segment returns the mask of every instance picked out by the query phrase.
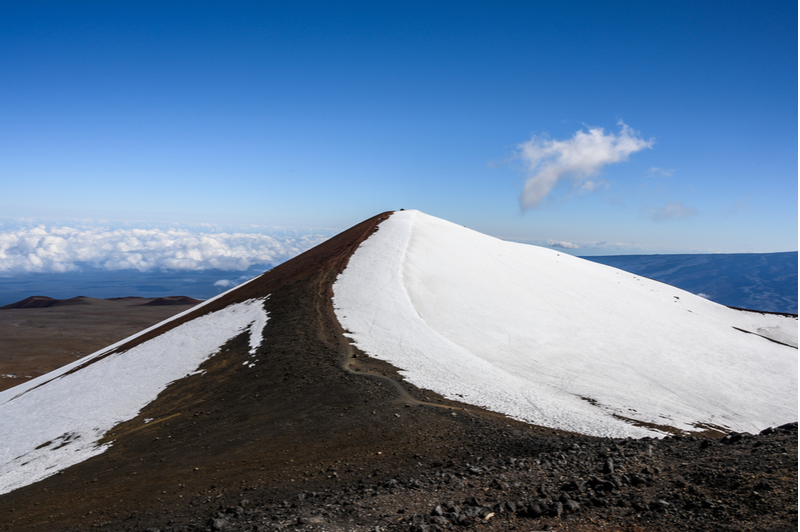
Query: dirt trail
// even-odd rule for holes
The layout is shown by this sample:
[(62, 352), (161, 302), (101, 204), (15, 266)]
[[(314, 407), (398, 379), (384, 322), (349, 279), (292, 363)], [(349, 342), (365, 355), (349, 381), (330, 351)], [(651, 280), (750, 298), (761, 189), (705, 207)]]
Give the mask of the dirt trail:
[[(372, 358), (352, 344), (352, 340), (346, 336), (346, 332), (339, 322), (335, 312), (333, 301), (334, 292), (333, 286), (338, 276), (347, 264), (346, 260), (342, 265), (341, 269), (328, 271), (320, 276), (317, 287), (317, 295), (316, 310), (318, 314), (317, 325), (320, 329), (320, 335), (323, 336), (332, 326), (338, 339), (340, 362), (340, 367), (350, 374), (379, 380), (391, 386), (397, 393), (396, 402), (413, 406), (419, 406), (423, 405), (448, 410), (458, 410), (475, 409), (472, 405), (462, 404), (448, 401), (432, 392), (428, 392), (430, 396), (440, 397), (441, 401), (432, 401), (422, 400), (412, 395), (412, 390), (419, 392), (416, 388), (406, 382), (399, 373), (399, 369), (388, 363)], [(378, 223), (376, 230), (380, 229)]]

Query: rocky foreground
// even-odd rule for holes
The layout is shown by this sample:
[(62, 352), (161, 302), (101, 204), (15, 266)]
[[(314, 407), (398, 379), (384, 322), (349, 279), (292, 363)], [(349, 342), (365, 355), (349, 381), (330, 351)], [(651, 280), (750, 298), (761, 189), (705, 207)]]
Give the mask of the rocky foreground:
[[(418, 454), (416, 468), (386, 480), (380, 470), (363, 472), (363, 478), (318, 491), (303, 488), (304, 483), (317, 484), (322, 478), (331, 481), (362, 471), (357, 463), (339, 462), (321, 465), (317, 471), (298, 472), (297, 494), (286, 499), (262, 498), (246, 490), (233, 494), (213, 486), (192, 500), (198, 510), (196, 519), (172, 521), (165, 526), (145, 528), (146, 532), (307, 530), (318, 531), (563, 530), (595, 530), (788, 531), (797, 529), (797, 422), (755, 435), (732, 433), (719, 440), (676, 436), (659, 439), (602, 439), (564, 436), (543, 439), (544, 452), (531, 447), (529, 455), (476, 456), (444, 463)], [(97, 522), (94, 528), (102, 530), (112, 523)], [(125, 528), (125, 523), (117, 523), (110, 530)]]

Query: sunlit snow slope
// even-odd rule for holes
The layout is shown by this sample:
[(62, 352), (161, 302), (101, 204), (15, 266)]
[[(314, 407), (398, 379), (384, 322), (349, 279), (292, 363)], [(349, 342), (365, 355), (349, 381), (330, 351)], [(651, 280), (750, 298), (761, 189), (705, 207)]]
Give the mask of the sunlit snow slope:
[(634, 436), (661, 434), (667, 428), (690, 432), (710, 427), (751, 432), (797, 419), (797, 318), (741, 311), (724, 307), (674, 287), (548, 249), (502, 241), (416, 211), (400, 211), (381, 224), (375, 234), (362, 243), (334, 285), (336, 316), (360, 350), (396, 365), (412, 384), (531, 423), (593, 435)]
[[(124, 344), (168, 322), (163, 322), (143, 332), (22, 385), (0, 392), (0, 494), (5, 493), (43, 479), (105, 451), (107, 446), (98, 443), (111, 428), (122, 422), (133, 418), (172, 382), (194, 373), (203, 362), (215, 353), (230, 339), (249, 329), (251, 356), (262, 340), (262, 333), (268, 318), (261, 298), (234, 304), (191, 320), (125, 351)], [(183, 313), (195, 312), (204, 305), (200, 305)], [(182, 314), (166, 321), (177, 320)]]

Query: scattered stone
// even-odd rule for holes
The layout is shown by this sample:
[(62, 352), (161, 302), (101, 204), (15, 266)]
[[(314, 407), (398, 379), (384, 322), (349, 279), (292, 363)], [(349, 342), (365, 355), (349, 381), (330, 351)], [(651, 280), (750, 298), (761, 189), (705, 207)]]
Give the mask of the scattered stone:
[(211, 519), (211, 521), (209, 524), (212, 530), (217, 531), (222, 531), (226, 529), (228, 525), (228, 520), (221, 518)]
[(577, 480), (573, 480), (563, 485), (561, 489), (568, 492), (576, 492), (583, 493), (585, 490), (585, 484), (581, 481)]
[[(575, 530), (601, 521), (622, 523), (631, 530), (682, 530), (688, 522), (697, 530), (791, 530), (796, 520), (796, 434), (791, 423), (786, 429), (773, 428), (768, 434), (756, 436), (732, 433), (719, 440), (685, 437), (656, 440), (581, 439), (579, 447), (559, 445), (544, 446), (533, 456), (466, 458), (444, 461), (435, 469), (419, 463), (408, 475), (382, 476), (380, 470), (365, 471), (359, 482), (323, 487), (307, 484), (317, 492), (284, 493), (269, 504), (251, 502), (233, 493), (220, 501), (240, 501), (208, 508), (206, 527), (195, 522), (150, 529), (144, 532), (184, 532), (205, 530), (212, 532), (259, 532), (324, 529), (378, 532), (442, 532), (463, 529), (489, 532), (559, 528), (553, 521), (558, 518)], [(357, 465), (335, 464), (339, 471), (355, 472)], [(207, 503), (224, 496), (217, 491), (204, 499)], [(319, 471), (323, 480), (332, 470), (323, 465)], [(261, 495), (249, 494), (251, 500), (261, 501)], [(433, 494), (441, 499), (425, 501)], [(203, 505), (202, 499), (191, 504)]]
[(721, 442), (725, 444), (731, 444), (736, 443), (742, 440), (744, 434), (733, 432), (728, 434), (722, 438)]
[(522, 511), (523, 516), (538, 518), (545, 514), (549, 509), (547, 504), (543, 501), (532, 501), (528, 503), (523, 513)]
[(470, 506), (465, 509), (463, 513), (467, 516), (471, 518), (479, 517), (478, 516), (481, 511), (481, 507), (475, 506)]
[(650, 510), (662, 511), (667, 509), (671, 506), (670, 503), (664, 500), (659, 499), (653, 502), (649, 505)]
[(771, 491), (773, 488), (771, 484), (769, 482), (762, 480), (754, 486), (754, 490), (760, 492), (767, 491)]
[(642, 475), (636, 474), (634, 474), (627, 478), (631, 486), (636, 487), (642, 486), (642, 485), (646, 484), (646, 480)]

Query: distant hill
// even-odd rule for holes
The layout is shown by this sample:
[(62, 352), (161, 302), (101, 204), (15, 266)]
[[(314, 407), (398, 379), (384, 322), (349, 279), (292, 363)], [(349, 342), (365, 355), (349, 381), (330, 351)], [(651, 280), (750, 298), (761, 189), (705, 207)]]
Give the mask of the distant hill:
[(784, 252), (779, 253), (640, 255), (601, 256), (583, 257), (588, 260), (607, 265), (672, 285), (724, 305), (755, 310), (798, 314), (798, 252)]
[(186, 296), (168, 296), (155, 299), (146, 303), (143, 303), (142, 306), (163, 306), (186, 305), (195, 305), (200, 303), (203, 301)]
[[(123, 270), (104, 270), (81, 264), (81, 270), (61, 273), (21, 273), (6, 277), (0, 276), (0, 306), (13, 304), (29, 297), (45, 294), (51, 298), (58, 299), (72, 298), (75, 294), (102, 299), (129, 296), (144, 298), (168, 297), (180, 294), (199, 300), (203, 300), (216, 296), (227, 288), (260, 274), (269, 269), (272, 265), (257, 265), (243, 271), (217, 270), (192, 271), (174, 270), (153, 270), (149, 271)], [(223, 287), (216, 283), (220, 281), (227, 281)]]
[[(21, 309), (47, 308), (61, 306), (84, 305), (103, 300), (95, 298), (90, 298), (83, 296), (79, 296), (67, 299), (57, 299), (46, 296), (32, 296), (23, 300), (0, 307), (0, 310)], [(137, 302), (138, 306), (160, 306), (195, 305), (203, 301), (187, 296), (172, 296), (153, 298), (131, 297), (127, 297), (105, 298), (106, 301), (122, 301)], [(143, 303), (138, 303), (138, 301), (143, 301)]]
[(19, 309), (42, 308), (47, 308), (55, 306), (63, 306), (87, 304), (84, 297), (80, 296), (68, 299), (56, 299), (45, 296), (32, 296), (18, 302), (0, 307), (0, 310), (5, 309)]

